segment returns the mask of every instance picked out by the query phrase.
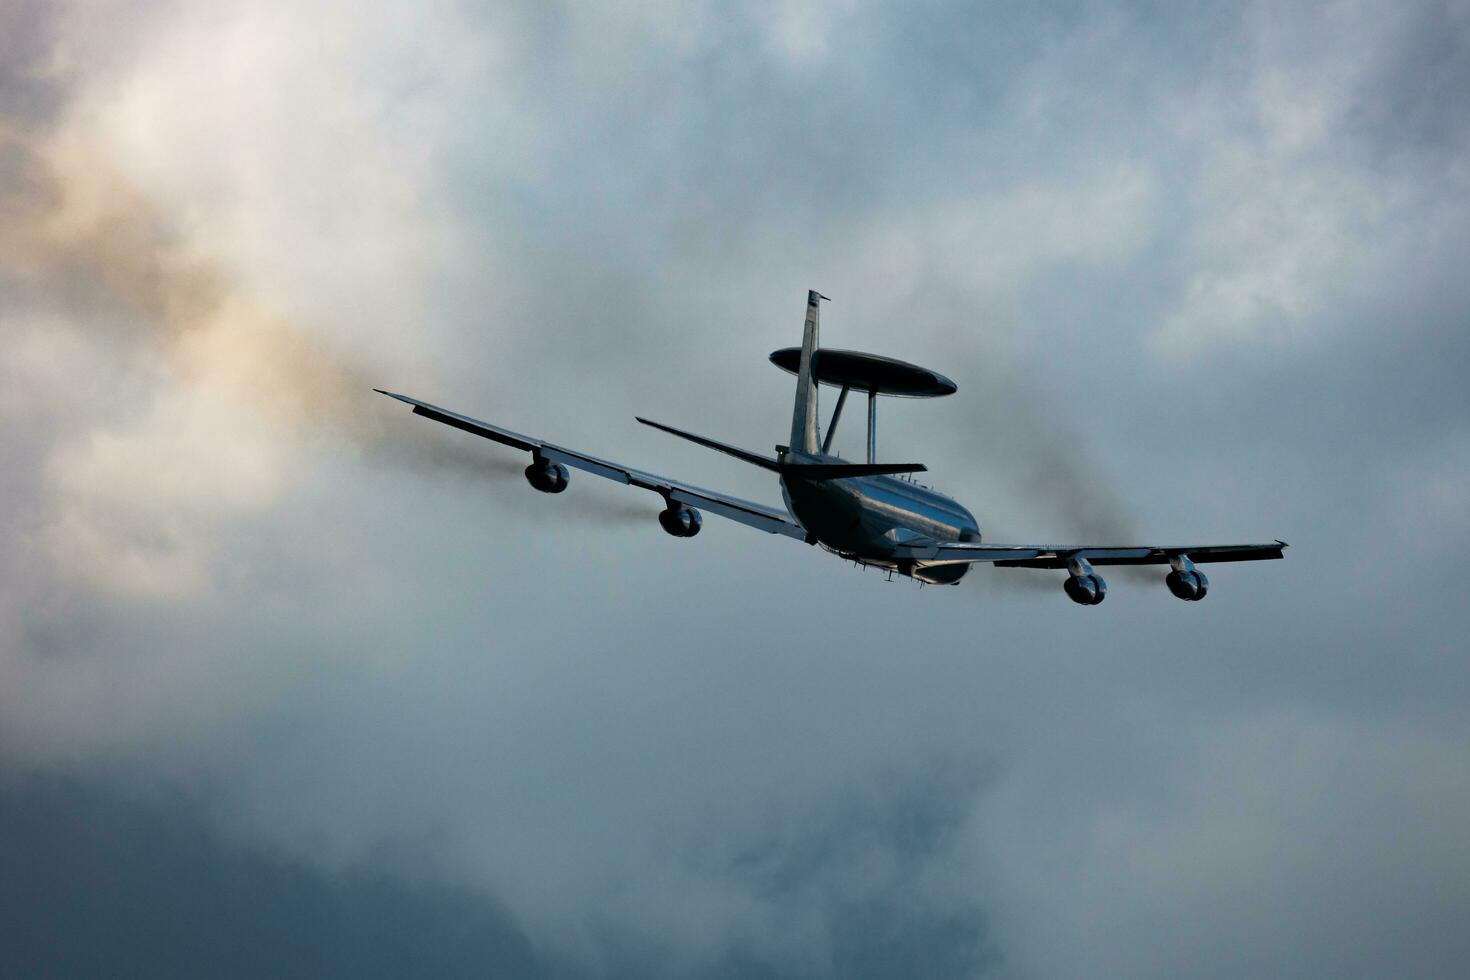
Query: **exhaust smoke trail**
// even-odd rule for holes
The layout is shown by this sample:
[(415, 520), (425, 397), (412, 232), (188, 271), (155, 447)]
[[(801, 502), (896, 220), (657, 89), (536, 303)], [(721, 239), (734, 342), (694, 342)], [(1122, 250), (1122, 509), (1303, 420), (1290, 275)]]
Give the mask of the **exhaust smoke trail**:
[[(15, 345), (74, 348), (39, 376), (21, 379), (34, 403), (69, 406), (70, 423), (51, 435), (42, 477), (53, 513), (42, 535), (62, 568), (97, 582), (151, 595), (172, 595), (207, 577), (210, 532), (225, 511), (255, 512), (281, 498), (310, 457), (346, 451), (369, 463), (422, 471), (424, 478), (521, 484), (524, 456), (423, 421), (372, 393), (390, 377), (424, 390), (434, 386), (331, 346), (271, 310), (235, 282), (206, 247), (191, 240), (117, 174), (80, 133), (29, 122), (13, 114), (0, 122), (0, 287), (7, 298), (6, 333)], [(528, 510), (525, 514), (616, 525), (653, 519), (658, 508), (602, 500), (573, 489), (554, 511)], [(85, 352), (115, 387), (100, 399), (73, 390), (68, 379), (97, 373), (68, 369), (77, 349)]]

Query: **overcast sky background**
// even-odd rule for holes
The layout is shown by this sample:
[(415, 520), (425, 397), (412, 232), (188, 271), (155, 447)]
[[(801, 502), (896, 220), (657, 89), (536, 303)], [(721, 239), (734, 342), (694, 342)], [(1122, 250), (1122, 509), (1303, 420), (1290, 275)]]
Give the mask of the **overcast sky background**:
[[(67, 3), (7, 0), (0, 14), (0, 913), (7, 975), (1005, 976), (1010, 977), (1458, 976), (1470, 949), (1470, 683), (1464, 567), (1470, 534), (1470, 10), (1466, 2), (1113, 4), (825, 3)], [(764, 357), (798, 341), (805, 288), (826, 292), (824, 340), (934, 366), (960, 383), (951, 399), (882, 405), (880, 456), (922, 460), (997, 540), (1291, 541), (1286, 562), (1214, 568), (1207, 602), (1178, 603), (1155, 577), (1116, 575), (1104, 606), (1073, 606), (1055, 573), (979, 569), (954, 590), (887, 582), (794, 543), (712, 518), (693, 541), (660, 532), (656, 497), (579, 475), (559, 498), (531, 492), (518, 454), (415, 418), (369, 390), (384, 386), (674, 477), (776, 503), (769, 475), (635, 425), (635, 411), (759, 450), (785, 440), (793, 383)], [(860, 424), (838, 440), (858, 455)]]

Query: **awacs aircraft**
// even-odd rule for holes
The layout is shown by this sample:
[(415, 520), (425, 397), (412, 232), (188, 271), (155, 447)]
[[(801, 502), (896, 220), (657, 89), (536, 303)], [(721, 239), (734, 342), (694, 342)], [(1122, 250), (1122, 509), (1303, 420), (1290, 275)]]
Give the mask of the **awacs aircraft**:
[[(524, 475), (533, 488), (546, 493), (560, 493), (568, 487), (569, 467), (660, 494), (667, 506), (657, 517), (664, 530), (675, 537), (694, 537), (702, 527), (701, 510), (762, 530), (818, 545), (840, 557), (933, 584), (956, 584), (973, 564), (983, 562), (1003, 567), (1066, 569), (1065, 592), (1076, 603), (1095, 606), (1104, 600), (1108, 587), (1094, 565), (1169, 565), (1165, 585), (1178, 598), (1195, 602), (1205, 596), (1210, 584), (1196, 564), (1282, 558), (1286, 543), (1183, 546), (1012, 545), (984, 543), (975, 517), (955, 500), (897, 475), (926, 471), (919, 463), (877, 463), (875, 449), (877, 396), (930, 397), (953, 394), (957, 385), (936, 372), (882, 356), (818, 347), (820, 294), (812, 290), (808, 298), (802, 347), (774, 351), (770, 361), (797, 375), (790, 446), (777, 446), (774, 458), (641, 418), (640, 422), (776, 473), (789, 511), (783, 511), (638, 470), (492, 425), (400, 394), (374, 389), (412, 406), (414, 413), (533, 455)], [(832, 439), (851, 391), (867, 393), (867, 462), (850, 462), (831, 454)], [(819, 382), (841, 389), (824, 438), (819, 434), (817, 401)]]

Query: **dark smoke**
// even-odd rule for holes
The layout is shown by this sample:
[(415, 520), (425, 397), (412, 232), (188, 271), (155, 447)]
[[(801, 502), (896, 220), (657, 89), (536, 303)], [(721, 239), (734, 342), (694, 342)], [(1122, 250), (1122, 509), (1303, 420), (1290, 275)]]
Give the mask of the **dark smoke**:
[[(976, 434), (967, 449), (974, 472), (995, 490), (994, 497), (1017, 501), (1026, 513), (997, 514), (994, 507), (975, 501), (985, 540), (997, 543), (1075, 544), (1105, 546), (1149, 544), (1127, 502), (1113, 489), (1112, 481), (1094, 464), (1084, 443), (1076, 434), (1038, 408), (1035, 395), (1016, 379), (990, 366), (1009, 359), (998, 356), (994, 360), (974, 361), (959, 370), (975, 380), (966, 386), (973, 413), (966, 431)], [(1023, 591), (1060, 590), (1063, 573), (1020, 569), (998, 569), (985, 581), (1005, 581), (1004, 587)], [(1106, 579), (1155, 584), (1163, 574), (1145, 566), (1110, 566), (1102, 573)], [(985, 344), (988, 335), (980, 334), (970, 339), (977, 345)], [(1011, 526), (1025, 526), (1031, 529), (1012, 534)]]

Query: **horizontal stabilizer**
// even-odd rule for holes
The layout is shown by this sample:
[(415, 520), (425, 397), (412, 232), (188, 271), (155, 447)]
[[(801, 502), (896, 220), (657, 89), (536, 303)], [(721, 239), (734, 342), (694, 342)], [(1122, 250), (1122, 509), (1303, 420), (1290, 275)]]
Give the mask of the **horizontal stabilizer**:
[(917, 472), (925, 472), (927, 468), (923, 464), (911, 463), (782, 463), (779, 472), (803, 479), (812, 480), (825, 480), (880, 475)]
[(644, 424), (703, 446), (729, 455), (768, 470), (777, 470), (781, 468), (780, 461), (769, 456), (764, 456), (725, 442), (719, 442), (706, 436), (698, 436), (693, 433), (635, 415), (633, 417)]
[(863, 463), (785, 462), (640, 417), (634, 417), (641, 423), (709, 448), (722, 452), (766, 469), (806, 480), (823, 480), (926, 471), (925, 465), (914, 463)]

